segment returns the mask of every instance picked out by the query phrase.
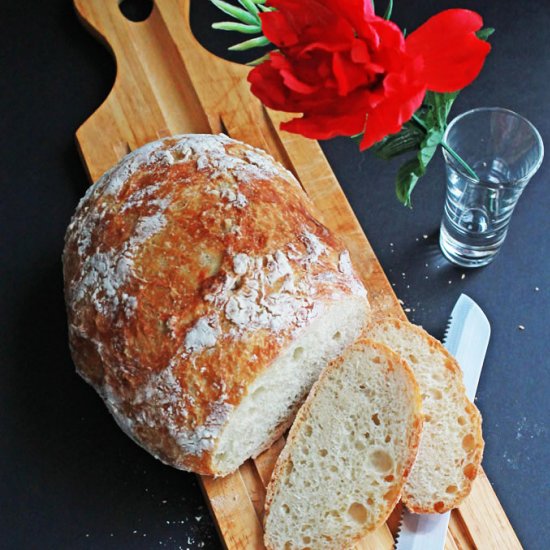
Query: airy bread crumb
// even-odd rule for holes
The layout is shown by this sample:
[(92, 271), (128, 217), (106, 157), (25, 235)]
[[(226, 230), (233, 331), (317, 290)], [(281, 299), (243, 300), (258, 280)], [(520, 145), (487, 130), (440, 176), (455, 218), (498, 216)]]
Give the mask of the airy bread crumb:
[(396, 319), (384, 319), (371, 323), (365, 334), (370, 338), (386, 344), (408, 362), (414, 372), (422, 393), (424, 420), (422, 439), (417, 458), (403, 492), (403, 500), (408, 509), (416, 513), (443, 513), (458, 506), (469, 493), (481, 462), (484, 444), (481, 429), (481, 416), (476, 406), (467, 399), (462, 379), (462, 372), (457, 362), (440, 343), (419, 327)]
[(422, 426), (421, 399), (419, 389), (409, 366), (387, 347), (361, 338), (328, 367), (314, 386), (290, 431), (287, 443), (277, 462), (266, 496), (265, 537), (266, 548), (274, 550), (349, 548), (368, 532), (374, 530), (385, 521), (397, 502), (417, 451)]

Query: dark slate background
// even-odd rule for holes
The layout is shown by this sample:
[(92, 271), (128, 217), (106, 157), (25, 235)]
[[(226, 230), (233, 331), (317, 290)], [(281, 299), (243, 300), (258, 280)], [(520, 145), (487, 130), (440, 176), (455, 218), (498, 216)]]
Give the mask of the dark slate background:
[[(131, 442), (115, 425), (94, 391), (75, 375), (67, 347), (60, 258), (64, 231), (77, 201), (88, 184), (74, 145), (74, 132), (107, 95), (115, 75), (115, 64), (108, 52), (83, 30), (68, 0), (32, 1), (2, 2), (0, 57), (0, 183), (0, 371), (0, 547), (5, 549), (220, 548), (216, 533), (194, 476), (163, 466)], [(322, 146), (398, 295), (410, 310), (410, 318), (441, 338), (447, 317), (461, 292), (468, 293), (483, 307), (492, 323), (493, 334), (476, 400), (483, 414), (486, 443), (484, 466), (525, 548), (549, 547), (550, 443), (549, 298), (550, 230), (547, 161), (527, 188), (517, 208), (506, 244), (494, 264), (473, 272), (451, 267), (438, 252), (437, 237), (444, 193), (443, 165), (439, 157), (414, 193), (414, 211), (405, 210), (394, 198), (393, 180), (398, 164), (379, 161), (370, 154), (359, 154), (349, 139), (335, 139)], [(519, 111), (537, 126), (546, 142), (550, 144), (550, 59), (549, 52), (550, 5), (547, 0), (453, 0), (398, 1), (393, 17), (403, 28), (414, 29), (429, 16), (446, 7), (467, 7), (477, 10), (497, 32), (491, 39), (494, 49), (480, 78), (456, 101), (455, 114), (477, 106), (500, 106)], [(221, 55), (234, 38), (208, 28), (218, 15), (205, 0), (193, 0), (192, 21), (196, 35), (206, 47)], [(132, 14), (131, 0), (126, 0), (126, 13)]]

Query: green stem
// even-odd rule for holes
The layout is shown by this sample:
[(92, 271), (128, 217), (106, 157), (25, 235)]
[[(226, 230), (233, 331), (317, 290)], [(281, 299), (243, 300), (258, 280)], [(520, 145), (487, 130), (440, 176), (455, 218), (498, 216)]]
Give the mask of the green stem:
[(391, 17), (393, 9), (393, 0), (389, 0), (388, 5), (386, 9), (386, 11), (384, 15), (384, 19), (388, 20), (392, 18)]
[(412, 120), (417, 123), (417, 125), (421, 127), (423, 130), (427, 132), (428, 131), (428, 127), (426, 125), (418, 115), (414, 114), (413, 113)]
[[(460, 157), (452, 147), (448, 145), (445, 141), (441, 140), (440, 144), (466, 171), (471, 177), (479, 181), (480, 179), (476, 173), (469, 165), (465, 160)], [(428, 132), (428, 128), (424, 122), (415, 114), (412, 116), (412, 120), (425, 131)]]
[(468, 163), (459, 156), (457, 152), (444, 141), (442, 139), (441, 143), (442, 147), (462, 166), (471, 177), (478, 181), (480, 181), (479, 177), (474, 170), (470, 167)]

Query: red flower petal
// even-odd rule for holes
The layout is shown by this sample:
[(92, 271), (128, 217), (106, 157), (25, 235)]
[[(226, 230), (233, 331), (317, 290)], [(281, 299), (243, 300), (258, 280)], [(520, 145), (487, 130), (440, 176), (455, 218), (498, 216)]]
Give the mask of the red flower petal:
[(478, 75), (491, 48), (490, 44), (476, 37), (475, 32), (483, 27), (483, 19), (476, 13), (468, 10), (458, 9), (444, 11), (431, 18), (424, 24), (406, 38), (406, 47), (408, 55), (422, 57), (424, 65), (422, 74), (428, 89), (437, 92), (452, 92), (463, 88), (471, 83)]
[(271, 59), (254, 68), (248, 75), (248, 80), (251, 85), (251, 91), (256, 96), (268, 107), (278, 110), (289, 110), (288, 99), (288, 95), (285, 91), (284, 82), (279, 71), (274, 68)]
[(365, 21), (375, 16), (372, 0), (319, 0), (325, 5), (331, 9), (335, 14), (340, 15), (346, 18), (350, 24), (357, 26), (360, 21)]
[(402, 31), (396, 24), (391, 21), (385, 20), (378, 17), (371, 22), (370, 23), (370, 27), (377, 33), (377, 46), (380, 47), (381, 45), (386, 49), (404, 51), (405, 41)]
[(332, 67), (334, 76), (335, 76), (338, 88), (338, 95), (345, 96), (359, 87), (368, 84), (370, 79), (368, 73), (365, 69), (365, 65), (355, 63), (351, 60), (350, 56), (345, 54), (335, 53), (332, 59)]
[(349, 41), (354, 35), (352, 24), (334, 13), (324, 0), (270, 0), (267, 5), (275, 7), (277, 11), (260, 13), (263, 34), (274, 44), (280, 48), (289, 48), (300, 43), (307, 44), (318, 41), (330, 44)]
[(300, 134), (311, 139), (328, 139), (334, 137), (343, 135), (348, 136), (359, 134), (363, 131), (365, 124), (365, 112), (353, 112), (341, 115), (327, 114), (306, 114), (302, 117), (293, 119), (287, 122), (281, 123), (281, 129), (290, 132)]
[(284, 81), (284, 84), (291, 90), (298, 93), (303, 94), (311, 94), (318, 90), (318, 87), (309, 85), (306, 83), (301, 81), (293, 74), (288, 70), (282, 70), (280, 73)]
[(360, 150), (365, 150), (385, 137), (390, 134), (396, 133), (400, 131), (404, 123), (408, 121), (420, 106), (424, 98), (426, 90), (425, 88), (418, 88), (414, 89), (410, 87), (407, 90), (407, 95), (396, 95), (383, 101), (379, 104), (368, 114), (363, 138), (360, 145)]
[(305, 94), (294, 91), (287, 87), (283, 74), (291, 75), (293, 68), (290, 62), (280, 52), (272, 52), (268, 60), (254, 68), (248, 75), (252, 93), (257, 97), (267, 106), (274, 109), (288, 112), (323, 111), (334, 110), (334, 92), (318, 78), (319, 86), (316, 92), (312, 94)]

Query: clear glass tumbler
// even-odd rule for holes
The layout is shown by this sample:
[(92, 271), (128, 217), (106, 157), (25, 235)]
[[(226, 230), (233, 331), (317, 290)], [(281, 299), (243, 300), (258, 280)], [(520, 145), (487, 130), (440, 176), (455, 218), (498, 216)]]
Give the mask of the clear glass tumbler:
[[(446, 130), (444, 141), (458, 155), (458, 159), (448, 150), (443, 149), (447, 174), (447, 193), (440, 235), (440, 246), (443, 253), (452, 263), (465, 267), (477, 267), (486, 265), (493, 260), (505, 239), (512, 213), (523, 190), (541, 165), (544, 153), (543, 142), (537, 129), (527, 120), (514, 112), (500, 108), (479, 108), (464, 113), (453, 120)], [(474, 171), (479, 179), (473, 177), (458, 160), (462, 158)]]

